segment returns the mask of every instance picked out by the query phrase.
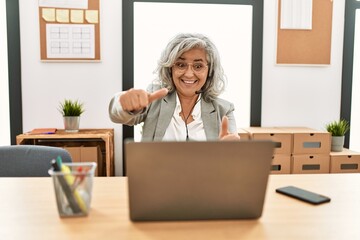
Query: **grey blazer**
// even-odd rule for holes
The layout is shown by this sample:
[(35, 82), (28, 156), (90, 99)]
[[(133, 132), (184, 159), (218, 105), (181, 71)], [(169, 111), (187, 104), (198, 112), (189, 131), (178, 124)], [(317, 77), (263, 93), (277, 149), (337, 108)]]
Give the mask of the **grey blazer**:
[[(176, 95), (174, 91), (162, 99), (157, 100), (153, 102), (142, 112), (134, 114), (121, 110), (119, 99), (119, 94), (112, 98), (109, 107), (109, 116), (113, 122), (124, 124), (131, 126), (144, 122), (142, 137), (142, 141), (161, 141), (170, 122), (176, 106)], [(236, 123), (233, 112), (234, 108), (233, 104), (223, 99), (218, 98), (209, 103), (202, 100), (201, 103), (201, 115), (207, 140), (218, 140), (221, 124), (221, 120), (223, 116), (227, 116), (229, 121), (229, 127), (228, 131), (232, 133), (237, 133)]]

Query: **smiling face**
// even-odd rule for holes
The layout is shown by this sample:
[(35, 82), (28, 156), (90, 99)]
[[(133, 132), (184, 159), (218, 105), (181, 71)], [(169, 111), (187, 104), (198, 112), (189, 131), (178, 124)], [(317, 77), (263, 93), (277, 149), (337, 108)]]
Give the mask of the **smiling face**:
[(172, 68), (172, 78), (177, 92), (180, 97), (192, 97), (198, 94), (194, 93), (202, 88), (206, 81), (208, 73), (208, 69), (206, 57), (206, 53), (205, 49), (199, 48), (195, 48), (183, 53), (176, 61), (176, 62)]

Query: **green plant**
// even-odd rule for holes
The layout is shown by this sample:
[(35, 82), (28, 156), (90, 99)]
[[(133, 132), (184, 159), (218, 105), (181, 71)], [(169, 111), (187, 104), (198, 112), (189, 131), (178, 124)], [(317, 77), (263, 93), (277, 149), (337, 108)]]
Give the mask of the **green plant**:
[(325, 126), (327, 131), (333, 136), (343, 136), (349, 131), (350, 127), (349, 123), (348, 121), (344, 119), (340, 119), (339, 121), (334, 121), (329, 123)]
[(85, 111), (84, 108), (83, 103), (77, 100), (72, 100), (66, 99), (62, 102), (61, 102), (58, 109), (63, 116), (79, 116)]

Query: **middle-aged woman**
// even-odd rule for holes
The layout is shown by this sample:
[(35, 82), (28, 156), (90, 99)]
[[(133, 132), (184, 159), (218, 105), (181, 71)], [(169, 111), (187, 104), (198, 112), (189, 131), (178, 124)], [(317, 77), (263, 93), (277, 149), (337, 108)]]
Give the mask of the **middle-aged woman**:
[(217, 49), (207, 36), (200, 34), (179, 34), (168, 43), (162, 54), (158, 64), (158, 84), (151, 84), (146, 91), (141, 89), (132, 89), (118, 93), (110, 100), (109, 113), (111, 121), (132, 126), (144, 122), (142, 134), (142, 141), (185, 141), (190, 140), (194, 141), (217, 140), (239, 140), (233, 112), (234, 108), (233, 104), (218, 97), (225, 88), (225, 78)]

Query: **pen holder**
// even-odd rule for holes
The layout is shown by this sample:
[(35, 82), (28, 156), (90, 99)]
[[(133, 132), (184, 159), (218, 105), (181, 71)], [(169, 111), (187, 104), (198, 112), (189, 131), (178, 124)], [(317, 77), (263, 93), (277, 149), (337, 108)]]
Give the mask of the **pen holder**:
[(97, 164), (92, 162), (84, 162), (80, 163), (63, 163), (60, 171), (55, 171), (52, 167), (48, 172), (53, 180), (56, 199), (58, 210), (60, 217), (74, 217), (87, 216), (89, 212), (92, 194), (92, 189), (94, 174)]

